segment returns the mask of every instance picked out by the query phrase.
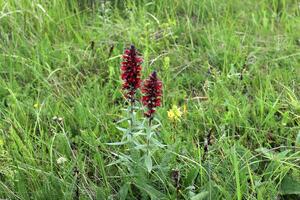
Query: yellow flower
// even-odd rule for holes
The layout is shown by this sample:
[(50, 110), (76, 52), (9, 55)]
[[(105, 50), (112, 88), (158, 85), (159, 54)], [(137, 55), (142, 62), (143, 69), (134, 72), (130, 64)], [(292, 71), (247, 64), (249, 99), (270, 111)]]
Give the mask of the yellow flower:
[(172, 121), (180, 121), (182, 114), (183, 114), (180, 108), (179, 108), (175, 105), (173, 105), (171, 109), (168, 111), (167, 110), (168, 118)]
[(36, 103), (32, 106), (36, 109), (38, 109), (40, 106), (40, 104), (38, 103)]

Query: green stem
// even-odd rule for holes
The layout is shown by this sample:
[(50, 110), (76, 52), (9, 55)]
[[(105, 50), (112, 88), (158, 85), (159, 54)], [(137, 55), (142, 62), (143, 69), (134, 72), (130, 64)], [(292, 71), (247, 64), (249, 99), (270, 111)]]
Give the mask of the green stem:
[[(152, 120), (154, 118), (151, 117), (150, 119), (149, 117), (149, 121), (147, 129), (148, 129), (147, 132), (147, 133), (149, 136), (151, 132), (151, 128)], [(147, 154), (149, 154), (150, 150), (149, 145), (150, 147), (150, 139), (152, 138), (148, 137), (147, 138)]]
[(132, 135), (134, 124), (133, 126), (134, 120), (134, 107), (133, 109), (134, 105), (134, 101), (132, 100), (130, 100), (130, 108), (129, 112), (130, 116), (130, 134), (132, 137), (133, 133)]

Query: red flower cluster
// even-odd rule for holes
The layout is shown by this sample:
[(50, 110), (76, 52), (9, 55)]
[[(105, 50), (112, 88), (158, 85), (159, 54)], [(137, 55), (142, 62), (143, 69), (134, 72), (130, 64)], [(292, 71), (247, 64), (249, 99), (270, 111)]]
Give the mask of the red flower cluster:
[(124, 52), (123, 57), (122, 55), (123, 60), (121, 64), (121, 70), (122, 72), (121, 77), (123, 81), (123, 85), (122, 87), (126, 92), (125, 96), (133, 103), (135, 100), (134, 95), (135, 97), (136, 91), (141, 85), (141, 69), (142, 69), (141, 65), (142, 61), (143, 61), (141, 57), (138, 56), (138, 52), (137, 51), (133, 45), (131, 45), (130, 49), (126, 49)]
[[(131, 47), (125, 50), (122, 58), (123, 60), (121, 64), (121, 79), (123, 80), (123, 84), (122, 88), (125, 92), (126, 97), (131, 103), (135, 103), (135, 96), (137, 89), (141, 87), (141, 72), (142, 68), (141, 65), (143, 60), (142, 59), (133, 45)], [(141, 89), (143, 94), (142, 101), (143, 105), (147, 107), (147, 112), (145, 112), (145, 116), (152, 119), (155, 112), (155, 108), (161, 105), (162, 87), (162, 82), (158, 78), (156, 72), (153, 72), (149, 77), (149, 78), (145, 80)]]
[(148, 118), (152, 119), (155, 112), (155, 108), (161, 105), (162, 87), (162, 83), (158, 78), (156, 72), (154, 71), (149, 77), (149, 78), (145, 80), (143, 85), (142, 88), (143, 97), (142, 98), (142, 104), (146, 106), (148, 110), (145, 114)]

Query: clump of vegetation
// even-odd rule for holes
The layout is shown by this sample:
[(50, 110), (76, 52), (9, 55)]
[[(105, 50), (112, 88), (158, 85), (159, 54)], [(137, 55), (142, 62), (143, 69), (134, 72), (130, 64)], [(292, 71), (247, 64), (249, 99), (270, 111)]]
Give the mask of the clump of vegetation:
[[(113, 143), (109, 145), (121, 145), (128, 144), (130, 155), (126, 157), (122, 154), (119, 159), (126, 162), (123, 163), (128, 167), (130, 172), (134, 168), (142, 166), (143, 161), (149, 173), (151, 172), (153, 166), (152, 161), (152, 157), (156, 149), (163, 146), (155, 137), (155, 130), (159, 127), (160, 123), (154, 116), (157, 107), (161, 105), (162, 87), (162, 82), (158, 79), (156, 71), (151, 73), (148, 79), (144, 80), (141, 89), (143, 95), (141, 99), (141, 103), (137, 100), (136, 95), (137, 91), (141, 86), (141, 72), (142, 68), (141, 66), (142, 58), (138, 56), (138, 53), (133, 45), (131, 45), (130, 49), (126, 49), (123, 56), (123, 61), (121, 67), (123, 84), (122, 88), (124, 91), (126, 99), (128, 103), (128, 107), (126, 110), (126, 117), (117, 122), (120, 123), (125, 121), (129, 122), (127, 128), (117, 127), (124, 134), (121, 142)], [(138, 111), (144, 109), (140, 105), (144, 105), (146, 110), (141, 120), (137, 112)], [(153, 123), (154, 119), (158, 124)], [(130, 173), (134, 176), (135, 172)]]

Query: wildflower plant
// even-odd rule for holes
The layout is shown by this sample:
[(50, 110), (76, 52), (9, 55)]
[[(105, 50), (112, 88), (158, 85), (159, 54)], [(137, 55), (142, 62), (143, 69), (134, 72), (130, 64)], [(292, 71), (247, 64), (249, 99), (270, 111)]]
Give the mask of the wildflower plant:
[(149, 172), (152, 168), (152, 162), (151, 157), (152, 155), (155, 151), (164, 146), (154, 137), (155, 133), (155, 129), (160, 126), (160, 122), (156, 119), (157, 123), (159, 124), (152, 124), (154, 117), (155, 112), (157, 107), (161, 106), (162, 88), (162, 82), (158, 79), (157, 74), (154, 70), (150, 75), (144, 82), (142, 89), (143, 96), (142, 98), (142, 102), (146, 109), (144, 115), (147, 119), (143, 120), (147, 122), (145, 126), (146, 134), (146, 141), (147, 143), (145, 155), (145, 163)]
[(137, 89), (139, 89), (141, 85), (141, 72), (142, 68), (141, 65), (143, 60), (142, 59), (138, 54), (139, 54), (136, 49), (134, 45), (130, 45), (132, 46), (128, 49), (127, 48), (122, 56), (123, 60), (121, 64), (121, 72), (122, 70), (121, 79), (123, 80), (123, 84), (122, 87), (125, 93), (126, 98), (130, 101), (131, 105), (132, 107), (135, 101), (135, 95), (137, 91)]
[(145, 115), (148, 119), (149, 117), (149, 122), (150, 124), (154, 116), (155, 110), (155, 108), (160, 106), (161, 105), (162, 87), (162, 82), (158, 79), (157, 74), (155, 71), (149, 76), (149, 78), (145, 80), (143, 85), (142, 90), (143, 95), (142, 100), (143, 105), (147, 107), (147, 112), (145, 112)]
[(131, 45), (129, 49), (125, 49), (123, 56), (122, 54), (121, 71), (121, 79), (123, 80), (122, 87), (123, 92), (126, 99), (129, 105), (125, 111), (127, 112), (127, 117), (121, 120), (120, 122), (128, 120), (129, 125), (127, 129), (122, 128), (118, 127), (118, 129), (123, 131), (124, 133), (122, 141), (125, 139), (130, 140), (136, 131), (136, 126), (138, 125), (136, 117), (136, 112), (139, 108), (136, 102), (136, 94), (141, 85), (141, 72), (142, 68), (141, 66), (143, 59), (139, 56), (139, 52), (136, 49), (134, 45)]
[[(162, 83), (159, 79), (156, 72), (152, 72), (148, 78), (142, 83), (141, 76), (142, 67), (141, 65), (143, 61), (138, 52), (132, 44), (131, 47), (126, 49), (122, 57), (121, 68), (122, 89), (126, 100), (128, 102), (128, 106), (124, 111), (126, 112), (126, 116), (117, 123), (118, 124), (117, 128), (123, 132), (122, 142), (108, 143), (112, 145), (126, 145), (129, 149), (130, 154), (120, 156), (120, 159), (126, 162), (126, 166), (133, 168), (138, 166), (145, 166), (148, 172), (151, 172), (153, 168), (152, 157), (156, 150), (165, 146), (156, 139), (157, 129), (160, 125), (159, 119), (155, 118), (155, 114), (157, 107), (161, 106), (162, 90)], [(139, 93), (138, 90), (141, 90), (142, 95), (141, 99), (137, 97)], [(127, 122), (127, 125), (126, 125), (122, 122)], [(122, 123), (122, 127), (118, 125)], [(145, 114), (139, 114), (143, 112)]]
[(181, 120), (181, 116), (182, 118), (183, 113), (180, 108), (176, 105), (173, 105), (171, 109), (168, 111), (167, 112), (169, 120), (173, 122), (179, 121), (180, 122)]

